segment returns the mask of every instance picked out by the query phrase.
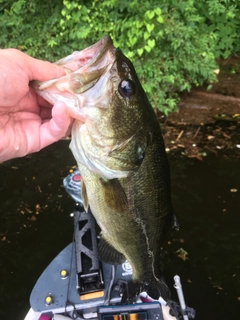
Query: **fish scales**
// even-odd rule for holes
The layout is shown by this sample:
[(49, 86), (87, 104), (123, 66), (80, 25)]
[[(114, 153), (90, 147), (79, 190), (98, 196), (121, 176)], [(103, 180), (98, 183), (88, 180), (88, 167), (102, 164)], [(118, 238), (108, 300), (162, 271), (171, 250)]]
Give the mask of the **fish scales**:
[[(161, 246), (167, 232), (173, 223), (174, 217), (171, 201), (170, 176), (169, 167), (159, 123), (155, 114), (139, 81), (132, 64), (121, 52), (114, 47), (110, 37), (106, 36), (96, 44), (80, 52), (75, 53), (57, 63), (68, 67), (67, 73), (73, 74), (72, 78), (68, 76), (42, 83), (34, 82), (32, 85), (36, 92), (52, 103), (58, 100), (63, 100), (66, 104), (70, 113), (75, 119), (72, 130), (72, 139), (70, 147), (77, 162), (82, 176), (82, 195), (86, 209), (90, 206), (92, 212), (101, 229), (101, 239), (99, 245), (99, 258), (108, 263), (117, 264), (127, 259), (131, 265), (133, 270), (132, 280), (128, 285), (128, 291), (124, 293), (123, 300), (133, 301), (141, 291), (146, 291), (154, 298), (158, 298), (160, 294), (166, 299), (170, 299), (170, 292), (166, 284), (161, 278)], [(73, 84), (73, 79), (77, 79)]]

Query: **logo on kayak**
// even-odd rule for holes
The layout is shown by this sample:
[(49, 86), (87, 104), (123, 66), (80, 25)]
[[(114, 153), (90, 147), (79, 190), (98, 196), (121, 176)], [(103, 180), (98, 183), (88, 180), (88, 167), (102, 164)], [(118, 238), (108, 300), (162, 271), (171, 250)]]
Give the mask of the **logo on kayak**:
[(132, 268), (129, 262), (128, 261), (127, 259), (122, 265), (122, 269), (125, 271), (122, 273), (122, 276), (132, 275)]
[(72, 179), (74, 182), (78, 182), (82, 179), (81, 178), (80, 174), (76, 173), (78, 174), (74, 174), (72, 177)]

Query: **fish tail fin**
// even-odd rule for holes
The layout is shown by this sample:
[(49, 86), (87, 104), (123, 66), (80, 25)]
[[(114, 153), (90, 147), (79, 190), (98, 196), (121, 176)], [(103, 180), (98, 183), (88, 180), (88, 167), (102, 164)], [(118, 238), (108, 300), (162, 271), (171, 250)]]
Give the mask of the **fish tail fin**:
[(150, 283), (149, 285), (149, 289), (147, 292), (151, 298), (152, 297), (154, 299), (159, 299), (160, 295), (164, 300), (168, 300), (171, 299), (171, 292), (168, 286), (163, 277), (159, 278), (161, 279), (154, 279), (153, 283)]
[(123, 293), (122, 300), (122, 304), (127, 303), (133, 303), (141, 292), (147, 292), (147, 293), (151, 298), (155, 299), (159, 299), (160, 295), (164, 300), (168, 300), (171, 299), (171, 292), (164, 279), (162, 277), (160, 280), (156, 278), (151, 279), (144, 282), (140, 282), (135, 280), (131, 280), (127, 282), (125, 290)]

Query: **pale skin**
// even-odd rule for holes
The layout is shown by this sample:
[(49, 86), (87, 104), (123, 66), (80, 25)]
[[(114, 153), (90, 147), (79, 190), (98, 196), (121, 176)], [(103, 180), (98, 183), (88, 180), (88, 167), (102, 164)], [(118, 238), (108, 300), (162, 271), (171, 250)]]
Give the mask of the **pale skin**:
[(63, 68), (46, 61), (38, 60), (31, 57), (16, 49), (2, 49), (0, 52), (0, 163), (13, 158), (22, 157), (31, 153), (36, 152), (66, 136), (70, 133), (72, 120), (67, 110), (66, 105), (62, 102), (58, 102), (53, 106), (37, 95), (29, 85), (30, 80), (44, 81), (65, 75)]

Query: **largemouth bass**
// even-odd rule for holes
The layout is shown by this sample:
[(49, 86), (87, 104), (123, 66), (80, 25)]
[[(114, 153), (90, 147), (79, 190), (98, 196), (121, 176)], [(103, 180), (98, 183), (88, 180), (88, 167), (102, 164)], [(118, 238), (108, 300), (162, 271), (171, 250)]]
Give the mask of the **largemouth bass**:
[(93, 214), (101, 229), (101, 239), (99, 245), (99, 259), (105, 262), (115, 264), (128, 260), (132, 267), (133, 271), (132, 281), (128, 283), (128, 290), (124, 293), (123, 301), (132, 301), (142, 291), (147, 291), (151, 297), (157, 298), (161, 295), (165, 299), (170, 299), (170, 292), (165, 282), (161, 278), (160, 256), (162, 243), (168, 230), (175, 223), (171, 201), (170, 178), (169, 167), (159, 123), (155, 114), (139, 81), (132, 63), (125, 57), (121, 51), (115, 48), (110, 37), (106, 36), (98, 42), (85, 50), (76, 52), (56, 63), (65, 67), (66, 76), (41, 83), (35, 82), (31, 84), (39, 94), (52, 103), (61, 100), (65, 102), (71, 114), (75, 119), (72, 129), (72, 140), (70, 146), (82, 176), (82, 195), (86, 210), (90, 207)]

